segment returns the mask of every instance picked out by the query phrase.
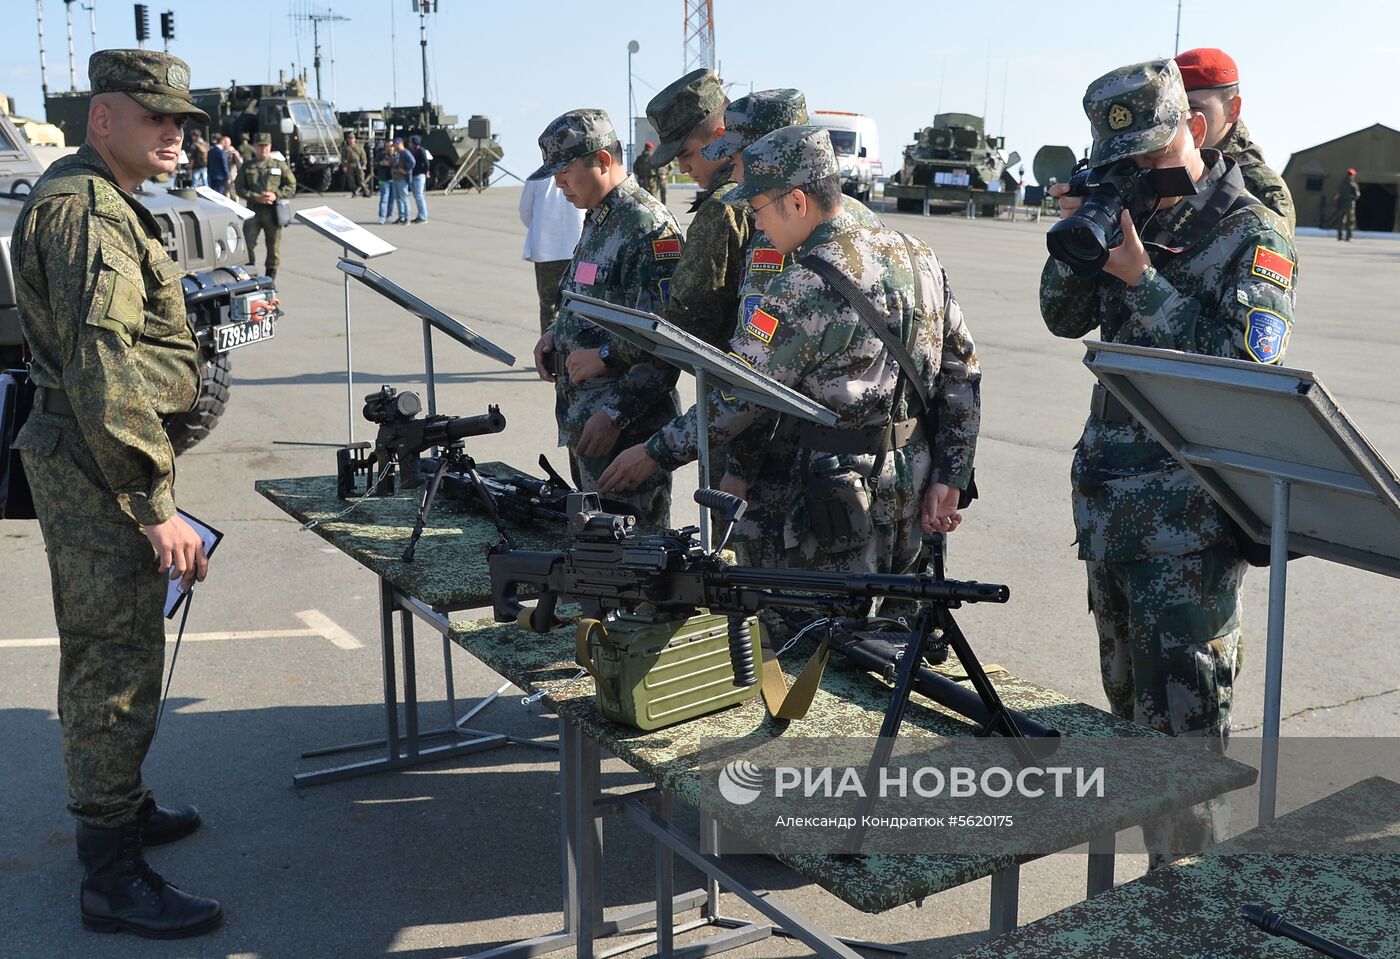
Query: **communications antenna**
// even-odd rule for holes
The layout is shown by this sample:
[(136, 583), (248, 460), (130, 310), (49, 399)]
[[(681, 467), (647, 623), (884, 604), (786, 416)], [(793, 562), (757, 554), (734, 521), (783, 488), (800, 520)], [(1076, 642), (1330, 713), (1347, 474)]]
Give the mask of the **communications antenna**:
[(684, 0), (683, 50), (684, 58), (683, 73), (688, 73), (696, 69), (703, 68), (713, 71), (715, 67), (713, 0)]
[(313, 12), (302, 14), (292, 14), (291, 19), (311, 22), (313, 26), (313, 63), (315, 74), (317, 99), (322, 99), (321, 76), (321, 46), (319, 40), (319, 23), (324, 22), (347, 21), (351, 18), (337, 14)]

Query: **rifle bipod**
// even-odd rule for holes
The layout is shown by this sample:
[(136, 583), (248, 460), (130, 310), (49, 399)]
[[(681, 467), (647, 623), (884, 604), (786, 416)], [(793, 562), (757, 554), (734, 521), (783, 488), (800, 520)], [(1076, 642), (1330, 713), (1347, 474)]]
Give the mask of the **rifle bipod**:
[(416, 517), (414, 529), (402, 557), (403, 563), (413, 562), (417, 544), (424, 530), (444, 476), (451, 471), (469, 478), (486, 511), (507, 547), (512, 546), (511, 541), (496, 508), (494, 499), (484, 485), (471, 456), (466, 453), (464, 443), (458, 440), (443, 448), (431, 478), (425, 485)]

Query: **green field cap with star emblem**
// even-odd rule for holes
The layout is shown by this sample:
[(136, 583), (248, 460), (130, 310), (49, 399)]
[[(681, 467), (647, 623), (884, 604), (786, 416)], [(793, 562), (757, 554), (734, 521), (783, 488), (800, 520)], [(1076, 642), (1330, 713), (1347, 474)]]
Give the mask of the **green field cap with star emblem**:
[(556, 175), (563, 170), (575, 159), (591, 155), (608, 148), (619, 139), (607, 113), (600, 109), (587, 108), (571, 111), (560, 116), (550, 123), (538, 139), (543, 162), (527, 179), (537, 180)]
[(184, 115), (207, 125), (210, 119), (204, 111), (195, 106), (190, 98), (190, 75), (188, 65), (182, 60), (167, 53), (134, 49), (110, 49), (94, 52), (89, 59), (88, 74), (92, 94), (124, 92), (142, 106), (156, 113), (170, 115)]
[(1121, 67), (1102, 76), (1089, 85), (1083, 98), (1083, 107), (1092, 125), (1093, 141), (1090, 162), (1097, 165), (1162, 149), (1171, 142), (1182, 116), (1190, 111), (1179, 67), (1172, 59), (1161, 59)]

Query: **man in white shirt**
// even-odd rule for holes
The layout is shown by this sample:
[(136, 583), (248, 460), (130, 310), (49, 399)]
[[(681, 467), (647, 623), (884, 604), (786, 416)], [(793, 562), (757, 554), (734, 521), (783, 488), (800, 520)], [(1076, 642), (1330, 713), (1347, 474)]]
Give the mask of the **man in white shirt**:
[(575, 206), (566, 199), (552, 177), (545, 177), (539, 180), (526, 180), (519, 203), (519, 217), (527, 229), (522, 259), (533, 262), (540, 308), (540, 326), (542, 335), (551, 325), (557, 311), (559, 285), (571, 261), (581, 233), (585, 211)]

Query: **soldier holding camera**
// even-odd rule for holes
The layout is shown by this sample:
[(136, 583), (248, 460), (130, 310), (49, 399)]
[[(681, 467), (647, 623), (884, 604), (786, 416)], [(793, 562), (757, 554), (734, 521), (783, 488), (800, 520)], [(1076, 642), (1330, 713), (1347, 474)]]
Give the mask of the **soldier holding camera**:
[[(835, 427), (784, 421), (782, 447), (794, 450), (784, 491), (786, 564), (809, 569), (903, 573), (913, 569), (920, 546), (918, 530), (948, 532), (959, 525), (959, 493), (969, 486), (980, 415), (979, 370), (971, 338), (939, 262), (924, 243), (889, 230), (864, 228), (843, 207), (835, 155), (825, 129), (806, 125), (779, 128), (742, 150), (743, 185), (725, 195), (724, 203), (752, 202), (757, 224), (782, 255), (795, 254), (795, 263), (776, 278), (735, 334), (729, 349), (746, 363), (824, 404), (841, 418)], [(661, 470), (673, 470), (697, 457), (697, 428), (693, 410), (635, 448), (624, 451), (601, 477), (599, 491), (627, 489)], [(711, 404), (710, 442), (718, 449), (760, 419), (763, 410), (716, 390), (700, 400)], [(911, 383), (891, 342), (905, 354), (919, 381)], [(728, 489), (743, 498), (747, 489)]]
[[(1206, 135), (1205, 117), (1191, 113), (1178, 66), (1168, 59), (1125, 66), (1093, 82), (1083, 100), (1093, 129), (1092, 170), (1052, 188), (1064, 217), (1049, 234), (1053, 254), (1043, 269), (1040, 291), (1042, 317), (1052, 334), (1075, 339), (1096, 333), (1101, 340), (1269, 363), (1282, 362), (1293, 322), (1296, 255), (1286, 222), (1247, 192), (1236, 161), (1215, 150), (1199, 148)], [(1227, 740), (1233, 683), (1241, 664), (1240, 592), (1246, 566), (1226, 514), (1155, 439), (1099, 385), (1071, 468), (1078, 553), (1087, 566), (1090, 605), (1098, 627), (1104, 688), (1114, 713), (1172, 735), (1204, 737), (1222, 750)], [(1153, 865), (1212, 841), (1210, 815), (1199, 812), (1144, 827)], [(1175, 175), (1184, 195), (1161, 195), (1152, 184)], [(1096, 183), (1084, 197), (1075, 184)]]

